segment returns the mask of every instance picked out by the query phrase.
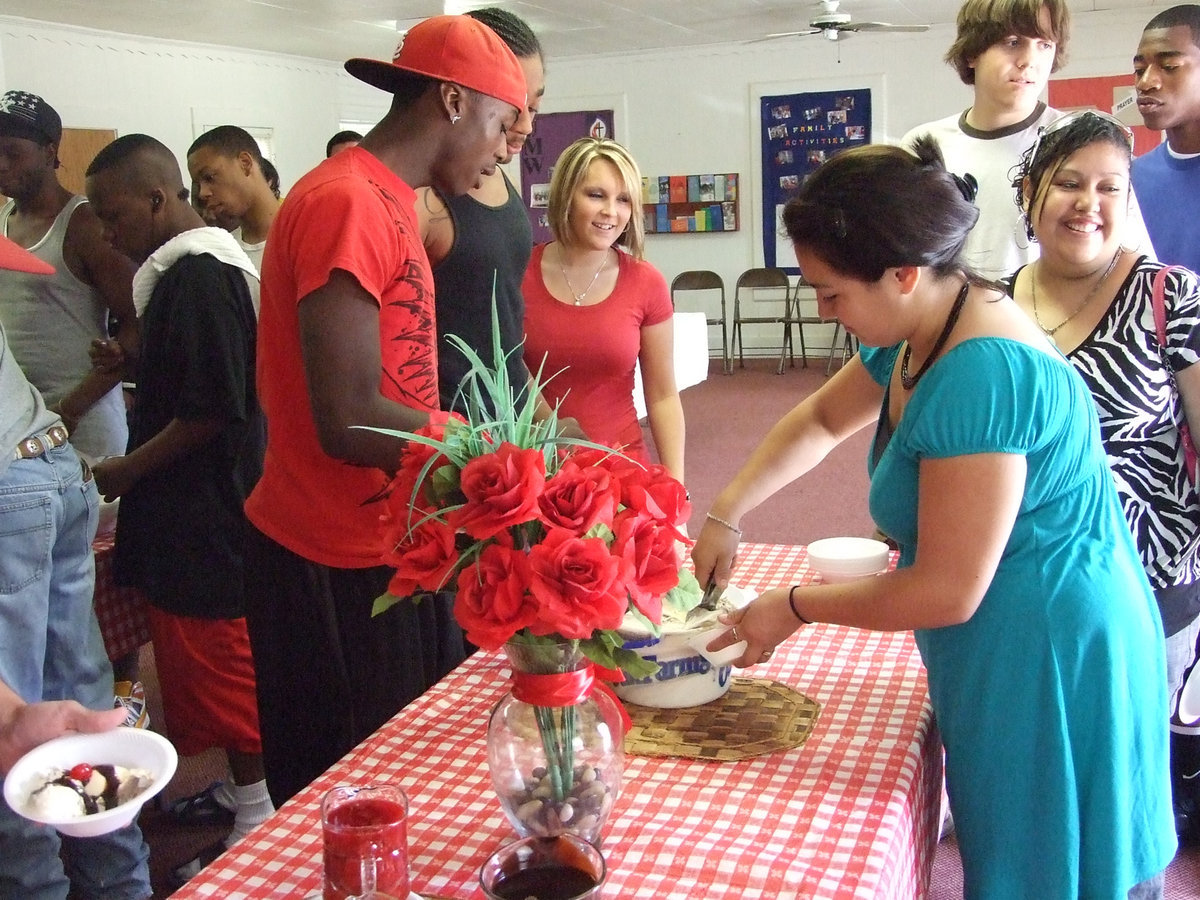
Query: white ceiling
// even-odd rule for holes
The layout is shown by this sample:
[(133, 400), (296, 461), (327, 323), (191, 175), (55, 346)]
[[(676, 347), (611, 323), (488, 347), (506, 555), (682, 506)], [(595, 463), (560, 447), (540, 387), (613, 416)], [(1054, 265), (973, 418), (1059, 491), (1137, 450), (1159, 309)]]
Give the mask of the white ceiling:
[[(540, 37), (549, 59), (752, 40), (765, 34), (803, 29), (820, 8), (810, 0), (535, 0), (495, 0), (475, 3), (444, 0), (0, 0), (0, 14), (129, 34), (197, 42), (334, 60), (364, 55), (390, 57), (399, 31), (430, 15), (495, 5), (505, 7), (526, 20)], [(840, 9), (859, 21), (874, 20), (906, 25), (952, 23), (961, 0), (844, 0)], [(1067, 0), (1073, 11), (1151, 6), (1163, 0)], [(792, 40), (816, 41), (816, 36)]]

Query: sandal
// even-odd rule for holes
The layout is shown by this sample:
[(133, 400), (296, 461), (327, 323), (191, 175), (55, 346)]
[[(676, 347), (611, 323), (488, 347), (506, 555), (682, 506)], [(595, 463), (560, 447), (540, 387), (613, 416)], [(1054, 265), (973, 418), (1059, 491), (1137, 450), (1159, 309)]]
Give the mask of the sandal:
[(180, 824), (192, 826), (232, 825), (235, 817), (235, 811), (227, 808), (218, 801), (215, 795), (216, 791), (222, 787), (224, 783), (216, 780), (199, 793), (180, 799), (169, 806), (166, 812)]

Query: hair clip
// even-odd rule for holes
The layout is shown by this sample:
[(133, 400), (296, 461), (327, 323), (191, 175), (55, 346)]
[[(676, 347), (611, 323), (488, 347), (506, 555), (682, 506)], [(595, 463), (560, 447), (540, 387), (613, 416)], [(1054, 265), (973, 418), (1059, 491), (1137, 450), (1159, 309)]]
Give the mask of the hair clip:
[(978, 183), (974, 176), (967, 172), (962, 176), (955, 173), (950, 173), (960, 193), (967, 202), (973, 203), (978, 193)]
[(831, 223), (832, 229), (836, 237), (840, 239), (845, 239), (848, 233), (848, 229), (844, 213), (842, 209), (835, 207), (831, 209)]

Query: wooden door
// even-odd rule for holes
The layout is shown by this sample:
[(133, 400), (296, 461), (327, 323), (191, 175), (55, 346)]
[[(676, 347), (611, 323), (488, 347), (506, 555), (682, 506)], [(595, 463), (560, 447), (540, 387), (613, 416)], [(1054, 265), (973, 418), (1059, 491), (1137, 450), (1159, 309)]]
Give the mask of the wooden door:
[(60, 183), (73, 193), (83, 194), (86, 170), (99, 151), (117, 137), (115, 129), (94, 129), (64, 128), (58, 154), (61, 165), (57, 172)]

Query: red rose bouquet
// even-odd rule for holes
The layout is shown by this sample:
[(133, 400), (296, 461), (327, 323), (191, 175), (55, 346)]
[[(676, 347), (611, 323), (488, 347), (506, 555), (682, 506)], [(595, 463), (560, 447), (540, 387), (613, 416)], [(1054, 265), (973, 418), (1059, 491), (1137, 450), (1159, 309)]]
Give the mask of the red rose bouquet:
[[(580, 719), (574, 701), (561, 701), (564, 677), (577, 697), (588, 697), (594, 685), (592, 667), (566, 674), (559, 666), (565, 652), (584, 655), (608, 677), (619, 679), (618, 668), (639, 679), (653, 674), (659, 666), (624, 648), (618, 629), (629, 614), (658, 634), (665, 603), (682, 616), (700, 602), (701, 588), (680, 559), (681, 527), (691, 512), (686, 489), (660, 465), (644, 466), (609, 448), (562, 434), (557, 417), (535, 418), (540, 371), (530, 390), (510, 385), (495, 325), (492, 354), (499, 364), (490, 369), (460, 340), (450, 337), (472, 364), (460, 390), (468, 415), (436, 414), (426, 428), (398, 435), (407, 440), (386, 504), (384, 560), (397, 568), (387, 593), (376, 602), (376, 613), (419, 592), (455, 591), (454, 614), (470, 641), (490, 651), (506, 645), (514, 665), (514, 693), (530, 697), (542, 751), (540, 761), (556, 811), (550, 825), (523, 821), (529, 799), (492, 772), (503, 803), (517, 829), (559, 829), (572, 814), (579, 821), (579, 774), (574, 757)], [(619, 785), (619, 773), (607, 787), (610, 805)]]
[(503, 364), (488, 369), (464, 343), (456, 342), (473, 365), (459, 392), (467, 398), (467, 415), (440, 413), (415, 433), (395, 433), (408, 439), (386, 503), (384, 560), (397, 568), (386, 595), (376, 602), (376, 613), (418, 592), (455, 591), (454, 614), (471, 642), (493, 651), (508, 642), (553, 644), (575, 640), (588, 659), (607, 669), (621, 669), (638, 678), (653, 674), (654, 664), (625, 649), (617, 630), (628, 613), (640, 618), (657, 633), (665, 602), (684, 614), (699, 602), (701, 589), (680, 558), (681, 530), (691, 511), (685, 488), (660, 465), (644, 466), (602, 445), (562, 436), (556, 416), (535, 420), (536, 397), (523, 390), (516, 402)]

